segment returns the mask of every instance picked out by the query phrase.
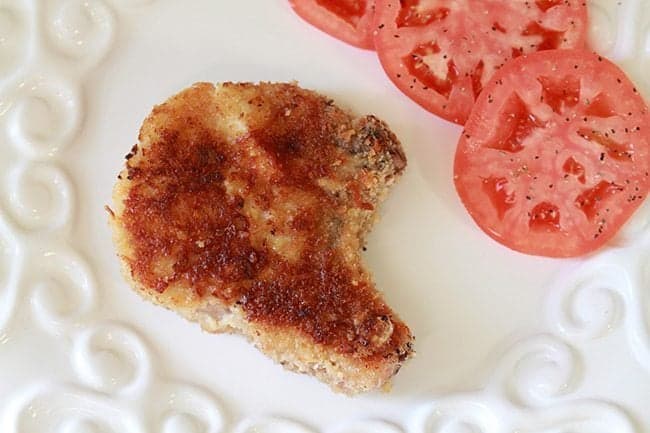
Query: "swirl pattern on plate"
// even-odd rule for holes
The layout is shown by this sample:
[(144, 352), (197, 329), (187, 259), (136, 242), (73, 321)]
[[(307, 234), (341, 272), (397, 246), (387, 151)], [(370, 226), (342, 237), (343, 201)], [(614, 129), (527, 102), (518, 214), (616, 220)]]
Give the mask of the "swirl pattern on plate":
[(74, 206), (74, 191), (67, 175), (58, 167), (52, 164), (38, 163), (29, 163), (27, 164), (18, 164), (9, 175), (8, 188), (8, 200), (14, 221), (24, 229), (29, 231), (46, 230), (54, 230), (71, 223)]
[(32, 263), (36, 264), (37, 270), (23, 275), (21, 282), (21, 286), (31, 287), (30, 301), (34, 317), (43, 329), (55, 335), (62, 335), (83, 326), (88, 314), (94, 309), (96, 303), (97, 289), (94, 275), (86, 261), (73, 250), (63, 248), (48, 247), (31, 251)]
[(596, 256), (585, 262), (575, 273), (561, 280), (551, 292), (549, 298), (549, 325), (557, 328), (559, 334), (573, 343), (578, 344), (602, 338), (615, 331), (623, 331), (627, 339), (630, 350), (641, 366), (650, 373), (650, 309), (648, 303), (647, 289), (650, 285), (649, 266), (650, 256), (647, 252), (650, 248), (649, 236), (644, 235), (626, 248), (614, 249)]
[(18, 272), (15, 270), (20, 267), (20, 262), (22, 259), (22, 251), (19, 246), (19, 241), (16, 228), (11, 225), (8, 220), (3, 214), (0, 207), (0, 333), (3, 331), (16, 306), (17, 296), (17, 286)]
[[(74, 141), (82, 127), (83, 115), (81, 84), (84, 74), (106, 55), (113, 41), (115, 21), (111, 8), (101, 0), (71, 0), (46, 2), (21, 0), (7, 6), (0, 2), (0, 56), (19, 51), (27, 55), (29, 42), (39, 41), (32, 47), (39, 59), (39, 65), (16, 65), (21, 56), (13, 56), (13, 62), (0, 61), (0, 72), (7, 72), (5, 83), (0, 92), (0, 124), (17, 157), (10, 164), (0, 205), (0, 325), (0, 346), (8, 341), (8, 324), (23, 298), (31, 308), (32, 316), (42, 329), (61, 340), (61, 346), (69, 350), (70, 366), (79, 383), (54, 380), (28, 384), (14, 392), (0, 412), (0, 429), (6, 433), (41, 432), (74, 433), (139, 433), (153, 431), (168, 433), (221, 433), (225, 420), (221, 409), (209, 393), (185, 383), (166, 380), (155, 373), (149, 350), (141, 337), (132, 328), (114, 323), (93, 323), (92, 315), (97, 305), (98, 287), (91, 265), (68, 244), (69, 230), (74, 221), (76, 207), (73, 183), (55, 161)], [(25, 36), (27, 24), (37, 22), (36, 17), (43, 18), (38, 27)], [(24, 74), (12, 81), (7, 77), (11, 68)], [(10, 148), (2, 147), (3, 152), (11, 157)]]
[(510, 349), (502, 360), (491, 380), (482, 391), (447, 395), (423, 405), (416, 413), (409, 426), (414, 433), (482, 433), (579, 431), (583, 433), (605, 433), (613, 431), (631, 433), (638, 432), (634, 423), (626, 413), (617, 406), (598, 400), (573, 398), (571, 394), (581, 380), (582, 361), (572, 348), (558, 338), (547, 335), (540, 335), (521, 342)]
[(71, 143), (80, 128), (82, 113), (82, 98), (79, 90), (69, 80), (57, 80), (48, 73), (42, 73), (34, 76), (23, 78), (15, 87), (12, 93), (6, 97), (9, 106), (7, 131), (12, 144), (27, 157), (36, 159), (51, 158)]
[(97, 392), (112, 394), (120, 394), (129, 395), (141, 393), (151, 383), (152, 367), (150, 356), (141, 339), (131, 330), (115, 324), (106, 324), (80, 331), (76, 336), (71, 355), (74, 368), (80, 381), (87, 387)]
[(67, 383), (42, 383), (17, 392), (0, 416), (1, 425), (6, 433), (43, 433), (53, 431), (51, 426), (58, 426), (56, 432), (69, 433), (75, 432), (136, 433), (150, 432), (175, 433), (219, 433), (223, 431), (224, 417), (220, 406), (209, 393), (190, 385), (166, 380), (155, 372), (147, 346), (137, 332), (124, 325), (113, 323), (100, 323), (73, 334), (72, 367), (82, 385)]
[(24, 64), (30, 54), (30, 25), (28, 17), (28, 11), (24, 4), (0, 4), (0, 82), (9, 78), (15, 74)]
[(113, 14), (109, 7), (101, 0), (65, 0), (57, 2), (44, 18), (44, 26), (47, 36), (47, 40), (54, 44), (55, 49), (75, 62), (94, 65), (106, 54), (112, 44), (115, 26)]
[(623, 65), (626, 70), (637, 83), (641, 84), (640, 89), (646, 98), (650, 97), (650, 77), (647, 73), (650, 62), (650, 13), (650, 4), (643, 0), (623, 0), (619, 1), (591, 0), (588, 4), (590, 15), (590, 24), (589, 44), (592, 48)]
[(551, 302), (553, 308), (551, 321), (557, 325), (561, 333), (570, 339), (594, 339), (604, 336), (618, 326), (625, 314), (625, 296), (629, 292), (631, 284), (627, 275), (625, 268), (608, 263), (601, 266), (587, 266), (570, 277), (569, 281), (563, 283)]

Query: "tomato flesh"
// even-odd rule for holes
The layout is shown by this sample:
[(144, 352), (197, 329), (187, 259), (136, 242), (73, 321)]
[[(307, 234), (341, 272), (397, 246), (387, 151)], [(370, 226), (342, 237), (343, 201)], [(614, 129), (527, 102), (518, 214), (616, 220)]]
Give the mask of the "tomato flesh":
[(290, 5), (298, 15), (315, 27), (346, 43), (365, 49), (374, 49), (372, 29), (374, 7), (373, 0), (289, 0)]
[(595, 250), (611, 239), (647, 196), (650, 186), (650, 116), (646, 105), (622, 70), (607, 60), (595, 54), (579, 50), (552, 50), (528, 54), (511, 61), (498, 71), (486, 85), (471, 113), (459, 142), (455, 158), (454, 179), (459, 196), (474, 220), (488, 235), (512, 249), (530, 254), (557, 257), (578, 256)]
[(356, 25), (360, 19), (365, 14), (366, 6), (366, 0), (316, 0), (316, 3), (328, 10), (342, 19), (352, 25)]
[(579, 48), (583, 47), (586, 33), (586, 7), (583, 0), (545, 0), (535, 1), (513, 0), (377, 0), (375, 10), (375, 44), (380, 60), (390, 79), (409, 97), (426, 109), (446, 119), (460, 124), (464, 124), (478, 95), (494, 73), (509, 60), (527, 53), (544, 50)]

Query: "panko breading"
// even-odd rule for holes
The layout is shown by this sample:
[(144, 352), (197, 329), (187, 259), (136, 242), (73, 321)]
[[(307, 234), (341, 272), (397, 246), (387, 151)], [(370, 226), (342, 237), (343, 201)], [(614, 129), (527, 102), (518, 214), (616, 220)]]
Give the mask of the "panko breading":
[(385, 303), (361, 262), (360, 252), (377, 207), (407, 164), (399, 141), (383, 122), (372, 116), (353, 118), (324, 97), (291, 84), (197, 83), (155, 108), (142, 125), (138, 142), (131, 151), (114, 189), (111, 217), (115, 243), (126, 276), (134, 288), (146, 298), (201, 324), (209, 332), (240, 332), (273, 359), (289, 369), (312, 374), (336, 390), (351, 394), (381, 388), (412, 354), (412, 336), (408, 328)]

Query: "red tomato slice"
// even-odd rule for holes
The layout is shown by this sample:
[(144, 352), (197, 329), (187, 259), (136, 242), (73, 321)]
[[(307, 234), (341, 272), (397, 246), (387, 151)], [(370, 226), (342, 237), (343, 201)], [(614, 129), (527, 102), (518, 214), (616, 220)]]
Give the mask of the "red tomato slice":
[(490, 236), (509, 248), (529, 254), (557, 257), (578, 256), (597, 249), (609, 240), (645, 199), (650, 187), (650, 117), (647, 106), (623, 71), (609, 61), (595, 54), (579, 50), (551, 50), (524, 55), (508, 63), (494, 75), (477, 100), (460, 139), (455, 157), (454, 178), (458, 194), (475, 222)]
[(585, 0), (377, 0), (375, 16), (376, 35), (375, 46), (386, 73), (399, 89), (421, 106), (435, 114), (456, 123), (464, 124), (478, 95), (494, 73), (512, 58), (538, 50), (582, 48), (585, 40), (587, 15)]
[(312, 25), (334, 37), (347, 43), (365, 49), (374, 49), (373, 30), (374, 0), (289, 0), (290, 5), (298, 15)]

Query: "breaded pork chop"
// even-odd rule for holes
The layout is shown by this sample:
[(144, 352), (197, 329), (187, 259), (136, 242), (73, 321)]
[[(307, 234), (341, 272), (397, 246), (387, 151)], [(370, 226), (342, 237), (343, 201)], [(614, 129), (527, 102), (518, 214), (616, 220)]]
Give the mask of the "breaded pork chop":
[(312, 374), (339, 392), (358, 393), (382, 387), (412, 353), (412, 336), (408, 328), (385, 303), (360, 259), (360, 251), (377, 207), (407, 164), (399, 141), (383, 122), (372, 116), (353, 118), (324, 97), (291, 84), (197, 83), (156, 107), (142, 125), (138, 143), (131, 150), (114, 190), (111, 220), (117, 249), (126, 276), (134, 288), (147, 299), (175, 311), (212, 332), (236, 332), (245, 335), (266, 354), (289, 369)]

